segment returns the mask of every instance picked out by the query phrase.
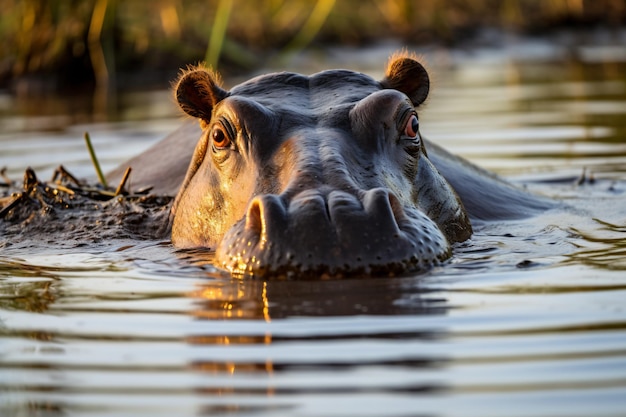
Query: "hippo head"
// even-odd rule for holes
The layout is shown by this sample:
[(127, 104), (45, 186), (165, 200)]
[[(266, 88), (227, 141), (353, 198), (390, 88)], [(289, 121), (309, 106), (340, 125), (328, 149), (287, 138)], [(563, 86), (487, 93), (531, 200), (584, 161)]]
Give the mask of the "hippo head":
[(237, 275), (262, 277), (341, 276), (360, 274), (386, 275), (427, 268), (451, 257), (450, 243), (466, 240), (471, 234), (471, 226), (459, 198), (429, 160), (420, 132), (416, 108), (427, 98), (430, 78), (423, 66), (411, 57), (398, 56), (390, 60), (384, 79), (377, 81), (363, 74), (345, 70), (330, 70), (308, 76), (292, 73), (277, 73), (260, 76), (226, 91), (220, 87), (217, 75), (203, 68), (192, 68), (182, 74), (176, 86), (176, 99), (183, 110), (199, 120), (203, 133), (197, 145), (185, 179), (172, 208), (172, 243), (179, 248), (205, 247), (216, 250), (216, 265)]

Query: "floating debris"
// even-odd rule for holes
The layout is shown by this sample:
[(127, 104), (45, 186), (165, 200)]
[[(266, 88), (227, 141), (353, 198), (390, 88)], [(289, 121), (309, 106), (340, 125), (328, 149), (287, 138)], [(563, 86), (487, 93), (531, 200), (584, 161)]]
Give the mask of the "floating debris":
[(0, 177), (2, 177), (4, 181), (5, 182), (0, 183), (0, 186), (4, 187), (8, 187), (11, 186), (12, 182), (10, 178), (6, 175), (6, 171), (7, 169), (8, 168), (4, 167), (0, 169)]
[(5, 168), (0, 170), (0, 176), (6, 182), (1, 184), (4, 189), (0, 195), (0, 247), (30, 239), (40, 239), (44, 236), (51, 235), (50, 240), (75, 240), (95, 242), (111, 238), (158, 238), (164, 236), (169, 226), (169, 210), (173, 197), (149, 194), (152, 187), (143, 188), (134, 193), (127, 186), (132, 171), (131, 166), (127, 168), (121, 181), (115, 189), (109, 188), (101, 169), (88, 133), (83, 136), (100, 183), (95, 184), (80, 180), (61, 164), (55, 171), (50, 181), (46, 182), (40, 181), (32, 168), (26, 168), (21, 187), (14, 181), (7, 177)]
[(131, 167), (128, 167), (125, 172), (115, 192), (115, 196), (116, 196), (120, 195), (123, 191), (127, 181), (131, 172)]
[(11, 210), (19, 204), (24, 197), (24, 193), (19, 193), (9, 197), (7, 197), (0, 199), (0, 203), (3, 207), (0, 213), (0, 219), (4, 219), (8, 215)]
[(132, 169), (128, 168), (122, 180), (115, 190), (105, 188), (101, 185), (79, 180), (64, 167), (60, 165), (55, 171), (50, 182), (40, 181), (32, 167), (25, 170), (22, 186), (12, 181), (9, 187), (0, 194), (0, 247), (15, 241), (40, 238), (53, 233), (55, 239), (79, 239), (88, 241), (94, 241), (122, 236), (133, 238), (159, 238), (167, 231), (170, 205), (172, 197), (147, 194), (148, 190), (141, 190), (137, 193), (130, 193), (126, 188)]

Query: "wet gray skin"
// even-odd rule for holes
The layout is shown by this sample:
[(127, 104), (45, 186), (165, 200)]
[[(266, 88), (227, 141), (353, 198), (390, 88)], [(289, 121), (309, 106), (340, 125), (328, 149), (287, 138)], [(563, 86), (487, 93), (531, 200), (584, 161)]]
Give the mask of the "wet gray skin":
[(325, 71), (309, 77), (291, 73), (280, 73), (261, 76), (227, 91), (219, 87), (213, 74), (201, 68), (192, 69), (181, 76), (175, 95), (183, 110), (200, 121), (203, 132), (172, 210), (172, 243), (179, 248), (202, 247), (216, 249), (216, 262), (218, 266), (240, 275), (293, 277), (307, 275), (391, 274), (430, 267), (451, 257), (451, 243), (467, 240), (472, 235), (470, 222), (458, 196), (429, 160), (420, 133), (416, 109), (426, 98), (429, 87), (428, 74), (418, 62), (405, 56), (391, 61), (385, 78), (379, 82), (363, 74), (342, 70)]
[(530, 217), (560, 204), (523, 191), (420, 136), (417, 108), (428, 96), (429, 76), (418, 62), (404, 55), (391, 60), (384, 79), (379, 82), (364, 74), (343, 70), (331, 70), (308, 76), (291, 73), (266, 74), (226, 91), (219, 87), (216, 75), (199, 67), (182, 73), (176, 88), (176, 97), (182, 109), (200, 122), (186, 124), (147, 151), (117, 168), (107, 178), (117, 183), (127, 166), (132, 166), (134, 187), (153, 186), (155, 192), (177, 196), (170, 215), (172, 241), (176, 247), (216, 249), (216, 265), (242, 276), (272, 277), (343, 276), (361, 274), (389, 275), (428, 268), (451, 257), (451, 244), (467, 240), (472, 234), (471, 222), (500, 221)]

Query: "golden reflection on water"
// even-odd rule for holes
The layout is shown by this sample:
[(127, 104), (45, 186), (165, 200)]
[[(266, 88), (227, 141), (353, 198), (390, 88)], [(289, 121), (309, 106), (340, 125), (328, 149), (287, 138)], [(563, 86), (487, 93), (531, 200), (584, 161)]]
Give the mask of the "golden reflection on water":
[(622, 225), (617, 225), (598, 219), (592, 219), (601, 226), (591, 232), (574, 229), (572, 230), (584, 239), (584, 245), (579, 245), (580, 250), (568, 255), (568, 264), (581, 264), (600, 269), (626, 271), (626, 224)]
[(55, 283), (60, 282), (58, 276), (47, 268), (41, 267), (16, 260), (0, 259), (0, 281), (3, 283), (0, 286), (0, 309), (17, 310), (40, 313), (47, 311), (49, 307), (57, 298), (57, 289)]
[[(243, 319), (250, 320), (261, 319), (268, 324), (271, 320), (269, 310), (269, 302), (267, 288), (267, 282), (255, 281), (243, 281), (234, 279), (228, 280), (221, 279), (209, 282), (186, 295), (195, 301), (196, 308), (189, 313), (195, 318), (201, 320), (224, 320)], [(263, 362), (229, 361), (223, 362), (198, 360), (189, 364), (189, 368), (194, 371), (214, 375), (229, 374), (227, 375), (259, 373), (270, 375), (274, 373), (274, 365), (272, 359), (268, 358)], [(185, 337), (185, 342), (191, 345), (221, 345), (225, 346), (236, 345), (248, 345), (253, 346), (268, 345), (272, 344), (272, 335), (268, 330), (263, 336), (255, 335), (193, 335)], [(202, 394), (223, 395), (231, 395), (236, 393), (235, 388), (226, 386), (218, 389), (209, 389), (205, 388), (197, 390)], [(265, 395), (270, 396), (274, 394), (273, 385), (267, 384)]]
[(269, 302), (267, 294), (267, 282), (249, 280), (225, 279), (212, 281), (187, 295), (195, 300), (199, 307), (192, 312), (193, 316), (199, 319), (211, 320), (220, 319), (261, 319), (270, 322), (269, 307)]
[(16, 281), (12, 283), (8, 283), (4, 282), (0, 289), (0, 309), (17, 310), (39, 313), (47, 311), (49, 307), (57, 298), (53, 282), (47, 280), (43, 281)]

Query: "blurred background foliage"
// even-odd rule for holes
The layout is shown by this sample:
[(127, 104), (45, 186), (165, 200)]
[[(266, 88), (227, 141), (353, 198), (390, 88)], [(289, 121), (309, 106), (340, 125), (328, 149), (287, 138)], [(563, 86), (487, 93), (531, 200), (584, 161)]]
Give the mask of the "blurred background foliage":
[(205, 60), (215, 67), (235, 73), (248, 72), (267, 64), (268, 60), (291, 56), (305, 48), (335, 44), (365, 46), (379, 40), (395, 39), (407, 45), (434, 43), (449, 46), (465, 41), (486, 27), (528, 34), (541, 33), (563, 26), (570, 28), (621, 27), (626, 21), (626, 2), (622, 0), (275, 0), (255, 1), (233, 0), (0, 0), (0, 87), (19, 94), (92, 88), (107, 90), (160, 86), (173, 77), (181, 66)]

